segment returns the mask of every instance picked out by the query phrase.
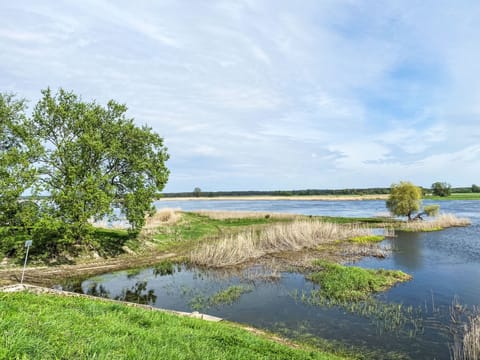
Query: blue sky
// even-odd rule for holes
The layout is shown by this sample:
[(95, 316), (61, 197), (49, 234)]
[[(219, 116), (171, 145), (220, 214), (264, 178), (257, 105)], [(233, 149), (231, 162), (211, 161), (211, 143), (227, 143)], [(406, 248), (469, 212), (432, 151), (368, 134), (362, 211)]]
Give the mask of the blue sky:
[(384, 187), (401, 180), (408, 180), (427, 187), (436, 181), (446, 181), (457, 187), (480, 183), (480, 15), (480, 1), (307, 1), (252, 0), (230, 1), (165, 0), (161, 1), (0, 1), (0, 91), (17, 93), (35, 103), (44, 87), (64, 88), (104, 104), (109, 98), (125, 103), (138, 124), (147, 124), (164, 137), (171, 156), (168, 165), (172, 173), (165, 191), (191, 191), (197, 186), (205, 190), (259, 190), (325, 188)]

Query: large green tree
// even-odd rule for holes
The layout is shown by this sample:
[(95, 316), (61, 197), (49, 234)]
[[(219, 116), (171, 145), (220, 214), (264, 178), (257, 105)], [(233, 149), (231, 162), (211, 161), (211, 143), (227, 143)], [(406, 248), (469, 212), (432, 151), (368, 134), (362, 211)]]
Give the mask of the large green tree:
[(132, 119), (126, 117), (127, 107), (112, 100), (105, 106), (83, 100), (75, 94), (61, 89), (55, 94), (49, 88), (41, 92), (43, 96), (36, 105), (29, 125), (35, 135), (42, 143), (44, 149), (37, 161), (40, 177), (41, 189), (49, 194), (48, 217), (61, 224), (65, 240), (81, 243), (88, 239), (92, 228), (89, 221), (112, 215), (115, 208), (119, 208), (129, 222), (133, 231), (138, 231), (144, 224), (145, 216), (152, 208), (152, 199), (157, 192), (162, 190), (167, 181), (169, 172), (165, 165), (168, 155), (161, 137), (146, 126), (137, 126)]
[(26, 212), (27, 208), (26, 204), (19, 201), (22, 194), (28, 190), (32, 191), (37, 172), (33, 165), (40, 149), (39, 144), (32, 135), (28, 126), (26, 126), (27, 118), (25, 113), (26, 107), (26, 102), (22, 99), (17, 99), (13, 94), (0, 94), (0, 226), (18, 227), (31, 225), (30, 220)]

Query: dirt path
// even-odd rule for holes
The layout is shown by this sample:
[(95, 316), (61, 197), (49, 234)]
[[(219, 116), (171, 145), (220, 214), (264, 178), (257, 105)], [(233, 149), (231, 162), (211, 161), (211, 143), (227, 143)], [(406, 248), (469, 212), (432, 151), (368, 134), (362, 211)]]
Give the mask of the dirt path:
[[(162, 253), (156, 254), (129, 256), (124, 256), (112, 259), (103, 259), (93, 262), (78, 264), (47, 267), (47, 266), (26, 268), (24, 282), (30, 284), (44, 286), (52, 286), (64, 279), (98, 275), (103, 273), (137, 267), (152, 265), (166, 259), (172, 258), (178, 256), (174, 253)], [(21, 278), (22, 268), (18, 268), (0, 269), (0, 285), (7, 285), (19, 283)]]

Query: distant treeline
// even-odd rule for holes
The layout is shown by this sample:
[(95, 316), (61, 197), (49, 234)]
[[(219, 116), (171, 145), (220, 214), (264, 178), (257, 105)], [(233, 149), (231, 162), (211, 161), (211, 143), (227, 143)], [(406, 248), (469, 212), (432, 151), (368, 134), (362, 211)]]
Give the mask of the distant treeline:
[[(186, 192), (164, 193), (160, 196), (165, 198), (186, 197), (214, 197), (257, 196), (298, 196), (321, 195), (365, 195), (390, 194), (390, 187), (387, 188), (365, 188), (353, 189), (355, 188), (347, 189), (316, 189), (294, 190), (257, 191), (217, 191), (213, 192), (209, 191), (198, 191)], [(450, 189), (452, 193), (472, 193), (472, 187), (458, 187)], [(427, 193), (431, 192), (431, 188), (422, 188), (423, 192)]]
[(388, 194), (390, 190), (389, 188), (371, 188), (367, 189), (316, 189), (294, 190), (257, 191), (220, 191), (210, 192), (206, 191), (196, 192), (163, 193), (163, 197), (184, 197), (199, 196), (206, 197), (251, 196), (297, 196), (320, 195), (353, 195), (376, 194)]

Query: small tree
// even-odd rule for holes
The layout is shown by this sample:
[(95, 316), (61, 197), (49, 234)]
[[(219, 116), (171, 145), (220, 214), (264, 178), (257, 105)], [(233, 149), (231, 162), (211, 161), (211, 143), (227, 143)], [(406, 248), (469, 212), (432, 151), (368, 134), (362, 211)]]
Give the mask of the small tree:
[(401, 181), (399, 184), (392, 184), (390, 189), (390, 193), (389, 197), (386, 202), (386, 206), (393, 215), (400, 216), (407, 216), (408, 220), (412, 220), (412, 214), (416, 212), (420, 209), (422, 196), (422, 192), (421, 188), (414, 185), (413, 183)]
[[(423, 220), (423, 216), (436, 216), (439, 211), (439, 205), (428, 205), (423, 207), (422, 211), (419, 211), (421, 207), (422, 193), (422, 189), (409, 182), (404, 182), (402, 181), (398, 184), (392, 184), (389, 197), (386, 202), (386, 206), (393, 215), (398, 216), (407, 216), (409, 221), (416, 220)], [(417, 215), (413, 216), (414, 212)]]
[(197, 187), (195, 187), (193, 191), (193, 196), (196, 197), (200, 197), (202, 191), (201, 188)]
[(451, 185), (445, 182), (434, 182), (431, 187), (433, 195), (443, 197), (449, 196), (451, 193)]
[(479, 186), (475, 184), (474, 183), (471, 187), (472, 194), (473, 193), (479, 193), (480, 191), (480, 186)]

